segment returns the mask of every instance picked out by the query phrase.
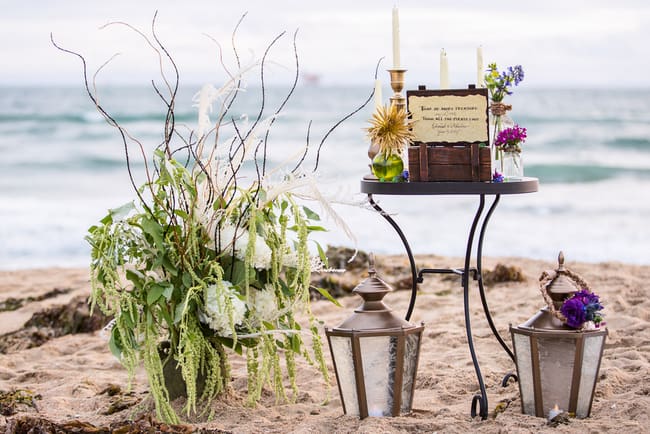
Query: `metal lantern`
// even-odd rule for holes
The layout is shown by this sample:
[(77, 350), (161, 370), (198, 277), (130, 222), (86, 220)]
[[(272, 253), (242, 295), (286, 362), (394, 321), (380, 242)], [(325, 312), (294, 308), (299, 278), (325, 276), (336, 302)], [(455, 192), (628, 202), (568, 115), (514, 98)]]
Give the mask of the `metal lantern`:
[(607, 329), (580, 330), (572, 329), (559, 319), (557, 313), (566, 299), (581, 289), (588, 289), (587, 285), (578, 275), (564, 268), (564, 257), (561, 251), (558, 258), (559, 265), (556, 270), (542, 274), (540, 288), (549, 306), (541, 310), (529, 320), (517, 327), (510, 327), (515, 352), (518, 377), (523, 413), (540, 417), (548, 417), (549, 411), (555, 407), (574, 415), (578, 418), (584, 418), (590, 415), (592, 402), (607, 333)]
[(415, 326), (395, 316), (381, 299), (392, 289), (377, 276), (374, 267), (374, 257), (370, 256), (369, 276), (352, 291), (362, 297), (364, 301), (347, 320), (334, 329), (325, 329), (335, 369), (344, 413), (351, 415), (358, 415), (361, 419), (371, 416), (396, 416), (410, 412), (413, 398), (423, 325)]

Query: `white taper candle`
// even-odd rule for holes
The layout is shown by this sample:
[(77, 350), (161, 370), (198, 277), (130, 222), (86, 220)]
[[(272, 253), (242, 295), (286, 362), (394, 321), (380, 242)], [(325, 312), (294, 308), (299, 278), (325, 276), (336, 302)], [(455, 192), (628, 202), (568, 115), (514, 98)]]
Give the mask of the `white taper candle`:
[(392, 32), (393, 54), (393, 69), (400, 69), (400, 48), (399, 25), (399, 15), (398, 8), (394, 5), (392, 12)]
[(381, 80), (377, 79), (375, 82), (374, 101), (375, 105), (375, 109), (376, 111), (379, 107), (383, 106)]
[(477, 49), (477, 78), (476, 87), (481, 88), (485, 87), (484, 78), (485, 73), (484, 71), (483, 54), (483, 50), (481, 45)]
[(449, 79), (448, 62), (446, 53), (444, 49), (442, 49), (440, 55), (440, 89), (449, 89)]

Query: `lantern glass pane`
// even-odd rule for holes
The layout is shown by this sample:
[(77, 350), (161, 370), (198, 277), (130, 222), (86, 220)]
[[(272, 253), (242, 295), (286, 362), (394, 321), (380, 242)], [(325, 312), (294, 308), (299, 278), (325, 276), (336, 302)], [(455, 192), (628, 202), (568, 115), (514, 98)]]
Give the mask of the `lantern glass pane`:
[(352, 350), (351, 337), (339, 336), (330, 336), (331, 347), (336, 366), (337, 375), (340, 389), (343, 400), (346, 413), (350, 415), (359, 415), (359, 408), (354, 369)]
[(515, 349), (518, 378), (521, 394), (523, 413), (530, 415), (535, 415), (535, 405), (534, 386), (532, 360), (530, 339), (527, 335), (519, 334), (513, 331), (513, 340)]
[(360, 337), (360, 349), (363, 361), (363, 370), (366, 394), (366, 398), (369, 416), (391, 416), (392, 411), (393, 391), (397, 350), (397, 338), (389, 336)]
[(544, 416), (547, 416), (549, 411), (557, 404), (563, 411), (568, 411), (569, 407), (574, 365), (576, 345), (576, 340), (571, 338), (566, 338), (550, 337), (546, 338), (538, 337), (537, 340), (538, 344), (541, 386)]
[(400, 413), (407, 413), (411, 411), (413, 389), (417, 366), (416, 365), (418, 356), (419, 348), (420, 333), (414, 333), (406, 336), (405, 343), (403, 381), (401, 397), (402, 397), (402, 402), (400, 408)]
[(585, 337), (584, 341), (583, 358), (582, 368), (580, 382), (576, 412), (576, 417), (581, 418), (589, 417), (589, 411), (593, 395), (592, 394), (596, 380), (601, 354), (601, 350), (604, 343), (604, 335), (599, 336)]

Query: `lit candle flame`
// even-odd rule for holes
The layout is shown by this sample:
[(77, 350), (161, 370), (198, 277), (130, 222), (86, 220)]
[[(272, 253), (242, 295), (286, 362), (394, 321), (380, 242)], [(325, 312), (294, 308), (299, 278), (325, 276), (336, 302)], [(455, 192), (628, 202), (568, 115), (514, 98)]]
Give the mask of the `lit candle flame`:
[(549, 411), (548, 418), (551, 421), (560, 414), (564, 411), (560, 409), (557, 403), (556, 403), (553, 408)]

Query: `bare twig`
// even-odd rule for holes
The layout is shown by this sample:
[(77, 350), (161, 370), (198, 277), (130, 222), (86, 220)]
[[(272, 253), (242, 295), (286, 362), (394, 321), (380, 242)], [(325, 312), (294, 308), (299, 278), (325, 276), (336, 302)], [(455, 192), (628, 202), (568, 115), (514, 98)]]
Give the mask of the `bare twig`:
[[(374, 86), (373, 89), (369, 96), (363, 104), (356, 109), (345, 116), (332, 126), (323, 137), (321, 141), (318, 146), (315, 165), (312, 172), (316, 172), (319, 166), (320, 154), (321, 149), (325, 141), (332, 132), (341, 124), (364, 108), (372, 99), (374, 95)], [(378, 75), (378, 71), (380, 64), (383, 59), (383, 57), (379, 59), (376, 65), (375, 72), (375, 80)]]
[(263, 154), (262, 175), (264, 176), (266, 172), (267, 148), (267, 142), (271, 127), (279, 114), (283, 109), (293, 94), (296, 88), (299, 76), (299, 60), (296, 42), (298, 30), (297, 28), (293, 36), (293, 49), (295, 60), (295, 73), (294, 80), (289, 91), (284, 99), (274, 114), (274, 117), (271, 119), (270, 124), (266, 131), (264, 139)]
[(50, 37), (51, 41), (54, 46), (61, 51), (75, 56), (81, 60), (83, 71), (83, 78), (84, 86), (89, 97), (97, 109), (110, 125), (116, 128), (120, 133), (124, 148), (128, 175), (132, 186), (145, 210), (150, 214), (153, 215), (153, 214), (150, 208), (147, 204), (136, 185), (131, 168), (131, 164), (128, 147), (127, 135), (125, 131), (112, 116), (110, 116), (98, 102), (89, 86), (87, 64), (84, 56), (78, 53), (60, 46), (56, 43), (51, 32)]

